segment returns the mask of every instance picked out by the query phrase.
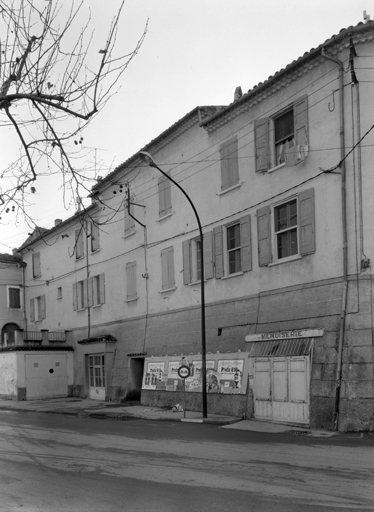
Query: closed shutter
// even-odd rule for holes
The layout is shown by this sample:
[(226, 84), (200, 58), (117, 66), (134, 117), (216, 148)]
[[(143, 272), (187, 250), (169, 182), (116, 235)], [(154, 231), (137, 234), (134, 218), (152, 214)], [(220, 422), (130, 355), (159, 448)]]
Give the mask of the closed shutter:
[(303, 96), (303, 97), (294, 102), (294, 127), (295, 139), (296, 145), (300, 145), (305, 146), (308, 142), (308, 113), (307, 96)]
[(298, 197), (299, 232), (300, 246), (300, 254), (303, 255), (309, 254), (315, 252), (316, 248), (315, 239), (315, 218), (314, 195), (314, 189), (312, 188), (300, 193)]
[(31, 322), (35, 322), (35, 299), (31, 299), (30, 302), (30, 318)]
[(183, 281), (185, 285), (187, 285), (191, 283), (191, 245), (190, 240), (186, 240), (182, 243), (183, 261)]
[(41, 320), (46, 318), (46, 302), (45, 295), (41, 295), (43, 296), (40, 296), (40, 307), (39, 318), (37, 319)]
[(93, 252), (97, 251), (100, 247), (100, 231), (99, 227), (95, 223), (91, 223), (91, 251)]
[(126, 264), (126, 268), (127, 290), (127, 300), (129, 300), (137, 298), (136, 276), (136, 262), (130, 262)]
[(83, 232), (83, 228), (80, 229), (76, 230), (75, 231), (75, 249), (76, 259), (78, 259), (84, 256), (84, 243)]
[(224, 277), (224, 266), (223, 243), (223, 230), (222, 226), (218, 226), (214, 228), (214, 252), (215, 274), (216, 279)]
[(77, 309), (77, 283), (73, 283), (73, 310), (76, 311)]
[(221, 189), (224, 190), (231, 187), (235, 185), (239, 182), (238, 155), (238, 145), (237, 136), (220, 145), (221, 172)]
[(167, 289), (171, 288), (175, 286), (174, 260), (174, 250), (173, 246), (168, 248), (161, 251), (162, 275), (162, 289)]
[(255, 120), (255, 152), (256, 168), (256, 172), (263, 172), (268, 170), (269, 168), (270, 157), (269, 152), (269, 120), (270, 119), (266, 118)]
[(204, 278), (209, 279), (213, 278), (214, 274), (213, 263), (213, 232), (211, 231), (203, 234), (204, 256)]
[(99, 302), (100, 304), (104, 304), (105, 302), (105, 273), (101, 273), (99, 276)]
[(159, 204), (159, 216), (162, 217), (171, 213), (171, 183), (169, 179), (163, 176), (158, 180)]
[(125, 236), (127, 236), (135, 232), (135, 220), (132, 216), (134, 212), (134, 207), (135, 206), (131, 205), (129, 207), (130, 210), (131, 216), (127, 208), (125, 210)]
[(87, 306), (89, 307), (94, 306), (98, 304), (97, 287), (94, 290), (94, 282), (95, 278), (92, 277), (88, 278), (88, 279), (86, 284), (88, 288), (88, 299)]
[(41, 268), (40, 253), (38, 252), (32, 254), (33, 274), (33, 276), (34, 278), (42, 276), (41, 275)]
[(241, 256), (241, 270), (244, 272), (251, 271), (252, 269), (251, 239), (251, 229), (250, 216), (246, 215), (240, 219), (240, 234)]
[(264, 266), (268, 265), (271, 261), (271, 238), (270, 215), (270, 206), (266, 206), (257, 210), (258, 241), (259, 266)]

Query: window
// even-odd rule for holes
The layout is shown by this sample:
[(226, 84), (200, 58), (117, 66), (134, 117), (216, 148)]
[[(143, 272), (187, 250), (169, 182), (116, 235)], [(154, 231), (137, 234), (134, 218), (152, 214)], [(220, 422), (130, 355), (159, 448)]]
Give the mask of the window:
[(37, 278), (41, 276), (41, 269), (40, 252), (34, 252), (32, 255), (32, 262), (33, 274), (33, 278)]
[(76, 310), (80, 310), (85, 309), (88, 305), (88, 299), (87, 280), (83, 280), (73, 284), (73, 309)]
[(92, 221), (91, 226), (91, 252), (94, 252), (100, 249), (100, 229), (98, 225)]
[[(183, 281), (185, 285), (201, 281), (201, 264), (202, 258), (200, 237), (198, 237), (193, 239), (184, 241), (182, 245), (183, 257)], [(204, 262), (204, 279), (206, 280), (213, 277), (213, 248), (212, 244), (213, 236), (213, 232), (208, 232), (203, 234)]]
[(19, 287), (7, 286), (8, 292), (8, 308), (11, 309), (21, 309), (21, 288)]
[(57, 290), (57, 299), (62, 299), (62, 287), (58, 287)]
[(159, 178), (158, 183), (159, 208), (159, 217), (161, 218), (168, 215), (172, 212), (171, 197), (171, 183), (169, 179), (164, 176)]
[(175, 288), (175, 284), (174, 261), (174, 249), (172, 246), (161, 251), (162, 278), (162, 290), (165, 290)]
[(105, 274), (99, 274), (89, 279), (88, 285), (89, 287), (89, 298), (91, 302), (87, 305), (97, 306), (105, 303)]
[(309, 150), (308, 133), (308, 120), (307, 97), (303, 96), (281, 112), (270, 118), (257, 119), (255, 122), (255, 143), (256, 171), (260, 172), (264, 172), (280, 165), (290, 166), (294, 166), (305, 160)]
[(136, 271), (136, 262), (130, 262), (126, 264), (126, 272), (127, 292), (127, 296), (126, 294), (127, 301), (129, 301), (137, 299), (137, 294)]
[(83, 227), (75, 231), (75, 251), (76, 259), (81, 259), (84, 255), (84, 232)]
[(228, 225), (214, 227), (214, 248), (215, 278), (221, 278), (227, 275), (231, 275), (252, 270), (251, 241), (251, 231), (250, 216), (247, 215)]
[(45, 295), (44, 295), (36, 297), (30, 300), (30, 318), (32, 322), (40, 321), (46, 318), (46, 304)]
[(125, 237), (135, 233), (135, 220), (131, 215), (135, 214), (134, 213), (134, 205), (132, 204), (131, 203), (129, 207), (130, 211), (130, 215), (127, 208), (125, 208), (125, 214), (124, 212), (125, 218)]
[(308, 189), (280, 204), (260, 208), (257, 212), (259, 266), (265, 266), (275, 262), (286, 261), (297, 256), (303, 256), (315, 252), (314, 189)]
[(220, 146), (221, 170), (221, 190), (223, 191), (236, 185), (239, 183), (238, 155), (238, 142), (236, 136), (227, 141)]

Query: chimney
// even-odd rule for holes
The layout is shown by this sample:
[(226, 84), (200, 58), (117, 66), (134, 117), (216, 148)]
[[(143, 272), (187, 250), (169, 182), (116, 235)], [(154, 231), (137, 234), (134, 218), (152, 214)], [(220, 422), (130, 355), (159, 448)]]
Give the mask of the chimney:
[(55, 219), (54, 223), (54, 227), (55, 227), (62, 223), (62, 219)]

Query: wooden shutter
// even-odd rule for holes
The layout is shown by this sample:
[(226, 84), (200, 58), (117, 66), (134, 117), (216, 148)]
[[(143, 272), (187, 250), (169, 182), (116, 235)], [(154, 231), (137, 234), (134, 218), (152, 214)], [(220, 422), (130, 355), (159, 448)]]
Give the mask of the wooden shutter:
[(221, 144), (220, 148), (221, 170), (221, 189), (224, 190), (231, 187), (235, 185), (239, 182), (238, 155), (238, 143), (237, 136), (222, 144)]
[(268, 170), (269, 168), (270, 157), (269, 152), (269, 118), (263, 118), (255, 120), (255, 150), (256, 172), (263, 172)]
[(40, 296), (40, 307), (39, 320), (45, 319), (46, 317), (46, 300), (45, 295), (41, 295), (43, 296)]
[(77, 309), (77, 283), (73, 283), (73, 310), (76, 311)]
[(211, 231), (203, 234), (204, 256), (204, 278), (209, 279), (213, 278), (214, 274), (213, 263), (213, 232)]
[(99, 281), (99, 304), (104, 304), (105, 302), (105, 273), (101, 273), (98, 277)]
[(99, 227), (95, 223), (91, 223), (91, 251), (93, 252), (97, 251), (100, 247), (100, 231)]
[(94, 279), (96, 278), (90, 277), (87, 281), (86, 286), (88, 287), (88, 291), (87, 306), (90, 307), (98, 304), (99, 298), (97, 295), (97, 286), (95, 290), (94, 287)]
[(268, 265), (271, 261), (271, 231), (270, 220), (271, 214), (270, 206), (266, 206), (257, 210), (258, 243), (259, 266), (264, 266)]
[(30, 318), (31, 322), (35, 322), (35, 304), (34, 300), (36, 299), (31, 299), (30, 302)]
[(314, 195), (314, 189), (312, 188), (299, 193), (298, 199), (299, 232), (300, 248), (300, 254), (303, 255), (309, 254), (315, 252), (316, 248), (315, 239), (315, 218)]
[(33, 274), (33, 276), (34, 278), (42, 276), (41, 275), (41, 269), (40, 252), (37, 252), (32, 254)]
[(75, 249), (76, 259), (78, 259), (84, 256), (84, 245), (83, 232), (83, 228), (75, 230)]
[(222, 226), (218, 226), (214, 228), (214, 252), (215, 274), (216, 279), (224, 277), (224, 265), (223, 242), (223, 230)]
[(128, 262), (126, 265), (126, 270), (127, 292), (127, 300), (131, 300), (137, 298), (136, 276), (136, 262)]
[(295, 141), (296, 145), (304, 145), (308, 144), (308, 114), (307, 96), (302, 97), (294, 102), (294, 125)]
[(171, 182), (163, 175), (158, 181), (159, 203), (159, 216), (162, 217), (171, 213)]
[(191, 283), (191, 245), (190, 240), (186, 240), (182, 242), (183, 262), (183, 281), (185, 285), (187, 285)]
[(241, 256), (241, 270), (244, 272), (251, 271), (252, 269), (251, 239), (251, 229), (250, 216), (246, 215), (240, 219), (240, 234)]
[[(135, 221), (131, 216), (129, 213), (127, 207), (125, 210), (125, 236), (127, 236), (135, 232)], [(130, 212), (133, 216), (134, 210), (134, 206), (130, 205)]]
[(85, 281), (82, 281), (83, 300), (83, 306), (85, 309), (88, 305), (88, 286), (87, 279), (83, 280)]
[(175, 286), (174, 260), (174, 250), (173, 246), (168, 248), (161, 251), (162, 275), (162, 289), (166, 289), (171, 288)]

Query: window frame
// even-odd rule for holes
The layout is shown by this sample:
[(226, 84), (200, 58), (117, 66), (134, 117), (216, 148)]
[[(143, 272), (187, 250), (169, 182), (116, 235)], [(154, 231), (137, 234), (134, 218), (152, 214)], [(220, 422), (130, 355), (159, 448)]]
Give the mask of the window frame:
[(138, 299), (137, 286), (137, 268), (136, 261), (131, 262), (127, 262), (126, 265), (126, 302), (130, 302)]
[[(301, 257), (300, 250), (299, 234), (300, 232), (299, 203), (297, 194), (280, 202), (273, 204), (271, 208), (272, 241), (273, 253), (273, 263), (284, 262), (293, 260)], [(276, 211), (280, 211), (278, 209), (285, 205), (291, 205), (291, 203), (296, 203), (296, 225), (291, 225), (283, 229), (276, 230)], [(288, 255), (289, 256), (279, 257), (279, 237), (286, 233), (290, 233), (296, 230), (296, 237), (297, 249), (296, 253)], [(287, 217), (289, 212), (287, 210)]]
[[(100, 229), (98, 225), (94, 222), (91, 222), (91, 232), (90, 243), (91, 253), (93, 253), (97, 252), (100, 248)], [(85, 255), (83, 254), (82, 258)]]
[(80, 229), (75, 230), (75, 259), (77, 260), (81, 259), (85, 256), (84, 241), (84, 230), (82, 226)]
[(30, 300), (30, 318), (32, 322), (36, 322), (44, 320), (46, 317), (46, 301), (44, 293), (43, 295), (38, 296), (31, 299)]
[[(158, 189), (159, 211), (159, 221), (166, 217), (170, 216), (172, 213), (171, 182), (166, 176), (162, 175), (162, 176), (158, 178)], [(170, 171), (165, 174), (170, 175)]]
[[(242, 252), (241, 241), (240, 219), (235, 220), (237, 221), (231, 223), (224, 226), (224, 256), (225, 276), (231, 276), (235, 274), (242, 273)], [(234, 238), (238, 236), (239, 240), (239, 244), (234, 247), (229, 247), (230, 243), (230, 239), (229, 232), (235, 228), (236, 234), (234, 231)], [(239, 254), (239, 264), (237, 269), (237, 264), (236, 257), (234, 261), (235, 267), (234, 271), (230, 271), (230, 256), (233, 254)]]
[(175, 247), (171, 246), (166, 248), (161, 251), (161, 286), (162, 292), (176, 289), (175, 275), (174, 254), (174, 248)]

